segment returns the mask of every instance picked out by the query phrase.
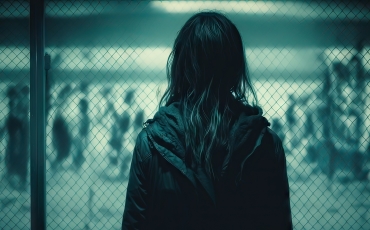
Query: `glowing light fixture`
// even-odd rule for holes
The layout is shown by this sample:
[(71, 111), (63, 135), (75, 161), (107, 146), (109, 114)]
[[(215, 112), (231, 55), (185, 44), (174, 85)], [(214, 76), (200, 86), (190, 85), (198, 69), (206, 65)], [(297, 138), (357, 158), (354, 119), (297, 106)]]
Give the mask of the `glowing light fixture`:
[[(134, 3), (130, 1), (107, 1), (91, 0), (91, 1), (77, 0), (73, 1), (55, 1), (47, 2), (45, 11), (47, 16), (52, 17), (75, 17), (107, 14), (112, 15), (124, 15), (128, 12), (141, 12), (146, 9), (154, 9), (169, 13), (194, 13), (203, 10), (215, 10), (230, 14), (240, 14), (261, 15), (282, 16), (313, 19), (348, 20), (357, 21), (370, 20), (370, 9), (364, 5), (351, 3), (332, 2), (328, 2), (276, 1), (152, 1), (148, 2), (144, 1), (138, 1)], [(26, 17), (29, 16), (29, 5), (28, 1), (4, 1), (0, 6), (0, 18)]]
[(325, 19), (329, 18), (335, 20), (335, 19), (362, 20), (370, 20), (370, 11), (364, 7), (349, 4), (345, 4), (318, 2), (312, 2), (308, 3), (302, 2), (282, 2), (278, 1), (274, 2), (270, 1), (152, 1), (150, 3), (153, 8), (164, 11), (168, 13), (194, 13), (205, 10), (216, 10), (224, 13), (235, 14), (269, 15), (284, 16), (303, 18), (320, 18)]

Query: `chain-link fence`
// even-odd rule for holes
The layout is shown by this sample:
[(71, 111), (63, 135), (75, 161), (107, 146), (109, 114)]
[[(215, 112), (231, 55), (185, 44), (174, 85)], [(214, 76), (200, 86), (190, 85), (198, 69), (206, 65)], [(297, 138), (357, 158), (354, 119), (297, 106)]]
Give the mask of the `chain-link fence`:
[[(370, 229), (369, 125), (370, 59), (370, 7), (359, 1), (258, 1), (254, 2), (200, 1), (190, 2), (160, 1), (45, 1), (45, 49), (51, 65), (46, 71), (46, 182), (47, 228), (52, 229), (119, 229), (121, 225), (129, 169), (134, 142), (143, 122), (152, 117), (158, 106), (158, 100), (166, 85), (165, 65), (177, 32), (192, 14), (205, 9), (218, 10), (226, 14), (238, 27), (245, 43), (248, 64), (261, 106), (273, 129), (283, 141), (286, 153), (291, 195), (293, 223), (295, 229)], [(0, 158), (1, 162), (0, 229), (28, 229), (30, 225), (29, 152), (28, 136), (29, 116), (29, 3), (25, 1), (1, 1), (0, 6), (0, 57), (0, 107)]]
[(30, 46), (29, 25), (29, 4), (26, 2), (19, 2), (1, 1), (0, 4), (0, 229), (30, 229), (30, 199), (29, 158), (29, 96), (30, 76), (29, 72), (30, 64)]

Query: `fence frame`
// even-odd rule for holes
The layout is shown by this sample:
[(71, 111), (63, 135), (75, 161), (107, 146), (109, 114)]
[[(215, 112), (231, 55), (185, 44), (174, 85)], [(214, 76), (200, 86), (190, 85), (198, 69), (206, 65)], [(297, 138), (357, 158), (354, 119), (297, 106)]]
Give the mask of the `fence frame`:
[(45, 38), (45, 5), (44, 0), (31, 0), (30, 3), (30, 83), (30, 162), (31, 200), (31, 230), (42, 230), (46, 229), (46, 179), (45, 175), (46, 167), (46, 136), (45, 113), (45, 79), (44, 60)]

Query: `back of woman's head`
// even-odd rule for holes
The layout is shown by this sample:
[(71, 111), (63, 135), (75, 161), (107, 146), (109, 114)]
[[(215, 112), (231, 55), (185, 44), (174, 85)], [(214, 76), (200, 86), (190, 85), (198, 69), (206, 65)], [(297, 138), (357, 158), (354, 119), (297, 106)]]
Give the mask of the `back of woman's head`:
[(180, 102), (180, 111), (184, 121), (186, 148), (191, 154), (193, 161), (206, 166), (208, 173), (212, 174), (212, 155), (215, 149), (224, 149), (228, 147), (229, 130), (232, 119), (230, 114), (232, 101), (235, 99), (244, 103), (248, 104), (248, 94), (252, 94), (254, 101), (257, 101), (256, 95), (250, 82), (247, 69), (243, 43), (239, 32), (234, 24), (225, 16), (216, 12), (200, 12), (191, 17), (180, 30), (174, 44), (173, 49), (168, 59), (167, 66), (168, 87), (161, 100), (160, 105), (164, 103), (167, 105), (175, 101)]
[(212, 12), (200, 12), (191, 17), (185, 24), (179, 32), (174, 44), (173, 49), (167, 63), (167, 68), (170, 94), (167, 96), (179, 99), (186, 98), (189, 100), (196, 100), (207, 95), (207, 99), (214, 97), (221, 100), (230, 97), (232, 92), (237, 99), (245, 99), (247, 93), (251, 93), (255, 96), (248, 76), (247, 71), (244, 49), (242, 39), (239, 32), (234, 24), (226, 17), (220, 13)]

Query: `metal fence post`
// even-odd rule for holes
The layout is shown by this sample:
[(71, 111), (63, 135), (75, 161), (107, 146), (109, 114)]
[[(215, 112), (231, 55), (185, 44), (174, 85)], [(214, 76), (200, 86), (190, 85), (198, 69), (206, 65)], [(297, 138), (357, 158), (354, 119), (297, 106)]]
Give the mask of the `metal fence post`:
[(30, 144), (31, 150), (30, 154), (31, 172), (31, 229), (36, 230), (41, 230), (46, 229), (46, 197), (45, 160), (45, 145), (46, 141), (45, 134), (45, 98), (44, 53), (44, 27), (45, 29), (44, 22), (44, 0), (31, 0), (30, 3)]

